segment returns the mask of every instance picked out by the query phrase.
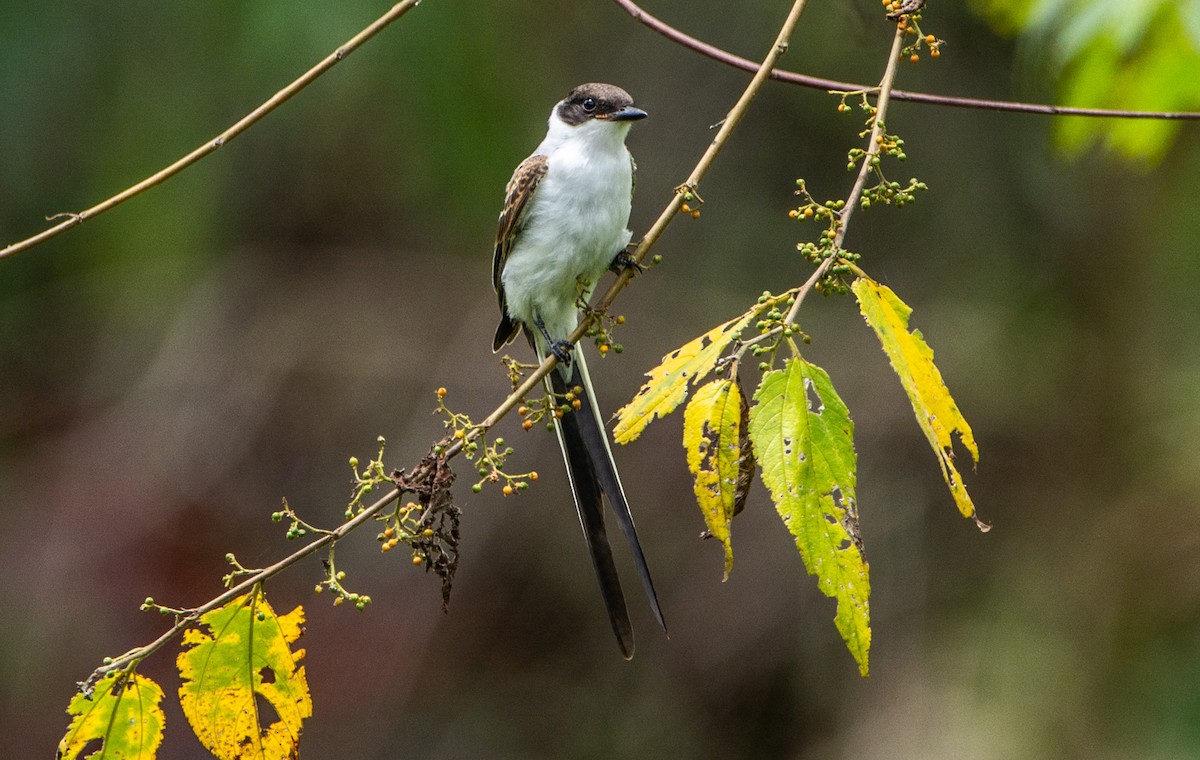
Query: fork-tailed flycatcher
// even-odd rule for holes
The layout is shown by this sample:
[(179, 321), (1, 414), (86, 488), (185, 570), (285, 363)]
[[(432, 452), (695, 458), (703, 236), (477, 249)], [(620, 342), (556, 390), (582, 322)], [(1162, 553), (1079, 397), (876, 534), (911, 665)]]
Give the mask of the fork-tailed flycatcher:
[(581, 388), (579, 409), (553, 419), (579, 516), (614, 633), (626, 660), (634, 654), (633, 632), (604, 525), (601, 496), (606, 497), (626, 538), (654, 615), (665, 630), (664, 619), (613, 459), (582, 352), (565, 340), (578, 325), (578, 298), (586, 298), (604, 271), (633, 265), (625, 250), (632, 236), (628, 229), (635, 165), (624, 143), (632, 122), (646, 117), (646, 112), (633, 106), (630, 94), (612, 85), (592, 83), (578, 86), (552, 109), (546, 138), (516, 169), (507, 187), (494, 250), (493, 278), (502, 316), (493, 341), (494, 351), (511, 342), (522, 328), (541, 360), (552, 352), (561, 362), (546, 378), (546, 386), (559, 402), (572, 389)]

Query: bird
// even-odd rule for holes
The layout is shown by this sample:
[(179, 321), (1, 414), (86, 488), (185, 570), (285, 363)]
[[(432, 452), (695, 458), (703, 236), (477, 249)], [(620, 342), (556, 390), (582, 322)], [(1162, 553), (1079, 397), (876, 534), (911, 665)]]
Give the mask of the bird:
[(618, 272), (638, 265), (627, 251), (632, 234), (628, 227), (636, 166), (624, 142), (632, 123), (648, 116), (624, 89), (608, 84), (588, 83), (577, 86), (551, 109), (546, 137), (516, 169), (507, 185), (494, 248), (493, 281), (502, 314), (492, 344), (495, 353), (523, 331), (541, 361), (552, 353), (560, 363), (545, 377), (545, 387), (559, 403), (571, 392), (580, 404), (572, 411), (553, 418), (576, 507), (611, 625), (624, 659), (632, 659), (635, 648), (633, 630), (605, 528), (602, 500), (606, 498), (624, 535), (653, 614), (665, 633), (667, 627), (612, 454), (582, 350), (566, 340), (579, 323), (578, 303), (585, 302), (592, 288), (608, 269)]

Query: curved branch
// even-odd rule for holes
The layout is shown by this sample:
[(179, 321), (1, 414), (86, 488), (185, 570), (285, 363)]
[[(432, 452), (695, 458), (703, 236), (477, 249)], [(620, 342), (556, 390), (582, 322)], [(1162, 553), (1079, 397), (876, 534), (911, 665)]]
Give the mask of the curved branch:
[(175, 175), (223, 146), (315, 80), (388, 25), (419, 4), (420, 0), (403, 0), (299, 77), (224, 131), (168, 166), (132, 186), (81, 212), (57, 214), (46, 219), (67, 218), (63, 221), (33, 236), (0, 249), (0, 259), (10, 257), (33, 247), (108, 210)]
[[(1200, 112), (1157, 112), (1071, 107), (1019, 102), (955, 97), (908, 91), (896, 90), (891, 93), (893, 99), (941, 106), (1046, 115), (1169, 120), (1200, 120)], [(727, 65), (747, 71), (756, 71), (758, 64), (686, 34), (646, 12), (631, 0), (613, 0), (618, 5), (636, 20), (674, 42)], [(826, 79), (783, 70), (772, 70), (769, 75), (774, 79), (815, 89), (845, 91), (860, 91), (874, 89), (863, 85)]]

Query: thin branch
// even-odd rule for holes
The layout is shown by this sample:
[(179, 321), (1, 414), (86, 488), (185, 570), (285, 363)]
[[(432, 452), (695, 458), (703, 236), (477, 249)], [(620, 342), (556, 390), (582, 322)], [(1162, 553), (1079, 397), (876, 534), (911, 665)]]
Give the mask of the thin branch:
[[(395, 488), (335, 529), (321, 536), (270, 566), (247, 576), (242, 582), (202, 605), (179, 616), (174, 625), (151, 643), (131, 650), (96, 669), (79, 688), (86, 689), (108, 673), (122, 670), (152, 654), (193, 624), (203, 615), (246, 593), (256, 585), (345, 536), (371, 519), (385, 507), (400, 496), (400, 489)], [(776, 61), (787, 49), (790, 37), (808, 0), (796, 0), (772, 48), (753, 79), (729, 113), (722, 127), (683, 185), (679, 186), (657, 221), (639, 243), (633, 258), (639, 262), (643, 260), (678, 212), (686, 188), (695, 188), (706, 173), (766, 80)], [(558, 362), (553, 353), (486, 418), (463, 438), (453, 442), (441, 441), (435, 445), (442, 448), (444, 458), (449, 459), (461, 453), (466, 443), (481, 435), (493, 426), (522, 400)], [(573, 344), (581, 339), (595, 314), (608, 308), (632, 276), (632, 269), (626, 270), (600, 299), (591, 316), (585, 318), (569, 338)], [(418, 472), (409, 476), (417, 480)]]
[[(868, 176), (873, 170), (872, 161), (880, 150), (888, 106), (891, 98), (895, 95), (893, 86), (905, 34), (901, 27), (897, 26), (887, 66), (879, 86), (871, 133), (868, 138), (868, 148), (862, 159), (856, 181), (843, 207), (835, 237), (831, 245), (834, 252), (842, 248), (851, 215), (858, 204)], [(784, 319), (784, 324), (793, 324), (805, 297), (838, 259), (836, 254), (822, 261), (809, 278), (795, 293), (795, 302)]]
[(220, 607), (248, 592), (256, 585), (270, 578), (304, 558), (337, 541), (372, 518), (386, 506), (400, 496), (399, 489), (393, 489), (378, 500), (364, 509), (352, 519), (307, 544), (281, 560), (248, 576), (245, 580), (200, 606), (189, 610), (178, 617), (174, 625), (151, 643), (131, 650), (97, 668), (81, 688), (85, 688), (111, 672), (122, 670), (152, 654), (197, 621), (201, 616)]
[(220, 134), (168, 166), (128, 188), (81, 212), (57, 214), (47, 219), (67, 218), (63, 221), (33, 236), (0, 249), (0, 259), (10, 257), (34, 247), (110, 209), (173, 176), (222, 147), (315, 80), (388, 25), (419, 4), (420, 0), (403, 0), (299, 77)]
[[(898, 90), (892, 92), (893, 99), (950, 107), (1047, 115), (1139, 119), (1178, 120), (1200, 120), (1200, 112), (1159, 112), (1071, 107), (1019, 102), (956, 97)], [(631, 0), (614, 0), (614, 2), (638, 21), (674, 42), (727, 65), (747, 71), (756, 71), (756, 63), (686, 34), (646, 12)], [(856, 92), (871, 89), (862, 85), (821, 78), (783, 70), (774, 70), (769, 74), (774, 79), (816, 89)]]

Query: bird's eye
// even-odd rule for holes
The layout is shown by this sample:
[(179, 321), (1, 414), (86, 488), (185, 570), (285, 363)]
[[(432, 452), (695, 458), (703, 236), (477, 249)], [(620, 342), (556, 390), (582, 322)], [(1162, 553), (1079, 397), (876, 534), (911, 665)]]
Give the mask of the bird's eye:
[(592, 98), (587, 98), (582, 101), (581, 105), (584, 110), (589, 113), (594, 112), (597, 106), (596, 100)]

